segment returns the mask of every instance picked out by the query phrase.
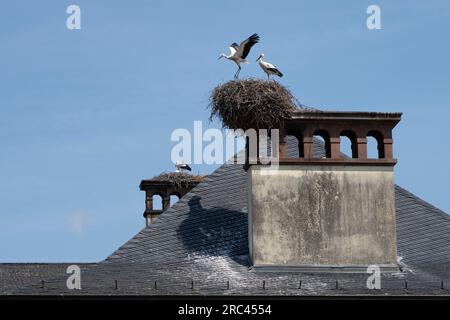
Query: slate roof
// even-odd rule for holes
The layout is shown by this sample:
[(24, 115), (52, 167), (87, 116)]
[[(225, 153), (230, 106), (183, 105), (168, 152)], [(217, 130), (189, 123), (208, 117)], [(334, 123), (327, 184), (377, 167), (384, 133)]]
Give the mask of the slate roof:
[(75, 264), (79, 266), (83, 271), (87, 266), (95, 264), (66, 263), (0, 263), (0, 295), (7, 295), (31, 284), (38, 284), (45, 289), (46, 281), (56, 277), (58, 275), (65, 274), (68, 266)]
[[(151, 295), (161, 296), (170, 295), (411, 295), (450, 295), (450, 216), (422, 200), (399, 186), (395, 186), (397, 223), (398, 251), (400, 272), (382, 274), (381, 290), (368, 290), (366, 286), (367, 274), (344, 273), (256, 272), (251, 267), (248, 260), (247, 177), (242, 165), (225, 164), (208, 176), (196, 187), (160, 216), (156, 222), (143, 229), (139, 233), (104, 260), (96, 264), (82, 265), (82, 290), (67, 290), (66, 285), (67, 276), (63, 267), (39, 265), (39, 272), (32, 276), (21, 278), (22, 272), (17, 273), (15, 280), (1, 281), (1, 294), (28, 295)], [(322, 146), (316, 143), (313, 148), (316, 155), (324, 154)], [(6, 265), (0, 265), (0, 275), (9, 274)], [(24, 265), (16, 269), (34, 270), (32, 265)], [(293, 152), (294, 143), (289, 142), (289, 152)], [(41, 279), (45, 279), (45, 287), (41, 288)]]

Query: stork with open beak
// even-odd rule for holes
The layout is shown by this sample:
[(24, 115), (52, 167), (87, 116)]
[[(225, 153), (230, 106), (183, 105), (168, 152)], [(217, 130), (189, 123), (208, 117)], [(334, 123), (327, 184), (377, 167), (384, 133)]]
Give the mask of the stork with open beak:
[(240, 46), (236, 43), (231, 44), (229, 48), (230, 50), (230, 55), (221, 54), (218, 59), (225, 58), (229, 60), (233, 61), (238, 65), (238, 69), (234, 76), (234, 80), (238, 78), (241, 68), (240, 63), (249, 63), (246, 59), (250, 51), (251, 47), (259, 41), (259, 36), (255, 33), (245, 40), (240, 43)]
[(264, 55), (262, 52), (259, 57), (256, 61), (259, 61), (259, 64), (260, 66), (267, 75), (269, 81), (270, 79), (270, 75), (276, 75), (280, 77), (284, 76), (283, 75), (274, 65), (270, 63), (263, 60), (264, 56)]

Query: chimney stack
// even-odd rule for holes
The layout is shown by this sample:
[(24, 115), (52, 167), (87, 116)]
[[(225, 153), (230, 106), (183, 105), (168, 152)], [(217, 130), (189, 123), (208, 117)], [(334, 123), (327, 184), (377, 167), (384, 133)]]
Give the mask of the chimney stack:
[[(196, 176), (182, 172), (172, 172), (170, 173), (163, 173), (151, 179), (142, 180), (139, 187), (141, 191), (145, 191), (146, 196), (144, 216), (146, 220), (146, 226), (151, 224), (165, 211), (170, 207), (170, 197), (174, 195), (180, 199), (199, 183), (203, 180), (203, 176)], [(160, 196), (162, 200), (162, 209), (158, 210), (154, 209), (153, 197), (156, 195)]]
[[(393, 171), (396, 161), (393, 157), (392, 130), (401, 119), (401, 113), (347, 112), (308, 112), (296, 112), (290, 119), (285, 120), (284, 129), (280, 131), (279, 170), (274, 170), (258, 163), (247, 165), (250, 189), (249, 206), (249, 243), (251, 259), (256, 270), (285, 270), (366, 272), (367, 265), (379, 265), (383, 271), (397, 270), (397, 253)], [(298, 140), (297, 158), (290, 158), (287, 152), (286, 136), (295, 136)], [(378, 142), (378, 158), (367, 159), (367, 139), (370, 135)], [(315, 134), (323, 138), (325, 153), (319, 157), (314, 157), (313, 144)], [(351, 159), (340, 154), (340, 142), (343, 135), (351, 140)]]

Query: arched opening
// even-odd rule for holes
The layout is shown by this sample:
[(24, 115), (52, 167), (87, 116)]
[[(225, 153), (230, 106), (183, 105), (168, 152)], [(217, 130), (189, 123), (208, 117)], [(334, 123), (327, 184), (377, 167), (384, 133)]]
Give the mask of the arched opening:
[[(349, 157), (354, 158), (352, 154), (352, 143), (350, 139), (346, 136), (341, 136), (340, 139), (340, 152), (344, 154)], [(341, 155), (340, 154), (341, 159), (343, 156), (345, 159), (345, 156)]]
[(319, 129), (314, 132), (313, 137), (313, 152), (314, 158), (331, 158), (331, 152), (330, 137), (329, 133), (325, 130)]
[(287, 137), (286, 135), (287, 145), (287, 156), (290, 158), (303, 158), (304, 156), (304, 151), (303, 136), (302, 132), (298, 130), (293, 130), (295, 131), (287, 131)]
[(297, 137), (293, 135), (286, 135), (287, 149), (287, 157), (290, 158), (296, 158), (300, 157), (299, 155), (298, 142), (299, 144)]
[(152, 210), (163, 210), (163, 197), (159, 194), (154, 194), (152, 197), (152, 201), (153, 207), (152, 205)]
[(370, 159), (378, 158), (381, 159), (385, 158), (383, 136), (379, 131), (373, 130), (367, 134), (367, 157)]
[(355, 133), (351, 130), (345, 130), (340, 134), (341, 140), (340, 148), (341, 152), (349, 156), (354, 159), (358, 158), (358, 154), (357, 137)]
[(370, 159), (374, 159), (378, 158), (378, 145), (377, 141), (374, 137), (370, 136), (368, 136), (367, 139), (367, 158)]
[(181, 197), (178, 193), (174, 193), (170, 195), (170, 207), (171, 207), (177, 202), (178, 202)]

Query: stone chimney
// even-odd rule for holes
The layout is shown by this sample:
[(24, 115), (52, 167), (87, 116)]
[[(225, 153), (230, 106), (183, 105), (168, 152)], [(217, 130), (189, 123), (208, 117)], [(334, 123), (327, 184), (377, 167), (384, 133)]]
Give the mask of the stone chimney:
[[(250, 190), (249, 205), (249, 245), (251, 259), (255, 270), (284, 270), (327, 271), (334, 270), (354, 272), (365, 272), (368, 265), (379, 265), (383, 271), (397, 270), (397, 253), (393, 171), (396, 161), (393, 157), (393, 147), (392, 130), (401, 119), (401, 113), (345, 112), (298, 112), (285, 122), (284, 129), (280, 130), (279, 169), (275, 170), (257, 163), (247, 165)], [(298, 157), (290, 158), (286, 150), (286, 136), (295, 136), (298, 140)], [(367, 159), (367, 139), (371, 135), (378, 142), (378, 158)], [(313, 149), (314, 136), (321, 136), (324, 141), (325, 153), (318, 158), (314, 158)], [(340, 152), (340, 143), (342, 135), (348, 137), (352, 143), (350, 157), (343, 157)]]
[[(180, 199), (199, 183), (203, 180), (203, 176), (196, 176), (182, 172), (172, 172), (170, 173), (163, 173), (151, 179), (146, 180), (142, 180), (139, 187), (141, 191), (145, 191), (146, 196), (145, 201), (145, 210), (143, 215), (146, 220), (146, 226), (153, 223), (160, 215), (170, 207), (170, 197), (174, 195)], [(153, 197), (156, 195), (160, 196), (162, 200), (161, 210), (154, 209)]]

